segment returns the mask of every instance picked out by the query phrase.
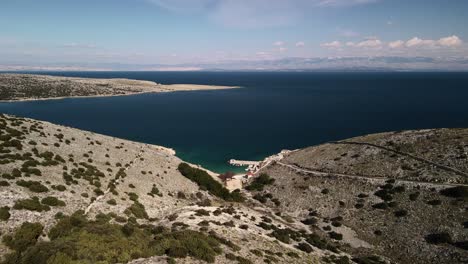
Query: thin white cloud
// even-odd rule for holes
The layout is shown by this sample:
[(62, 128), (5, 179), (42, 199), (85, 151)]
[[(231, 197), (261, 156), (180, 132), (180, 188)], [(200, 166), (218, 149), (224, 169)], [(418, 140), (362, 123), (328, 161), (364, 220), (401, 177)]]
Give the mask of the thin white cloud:
[(401, 40), (396, 40), (398, 41), (395, 41), (388, 43), (388, 46), (393, 49), (395, 49), (403, 47), (405, 44), (405, 42)]
[(456, 47), (460, 46), (464, 43), (463, 42), (458, 36), (454, 35), (442, 38), (438, 40), (425, 39), (421, 39), (417, 37), (415, 37), (409, 40), (405, 43), (406, 47), (410, 48), (417, 47)]
[(342, 45), (342, 43), (338, 41), (331, 41), (333, 42), (325, 43), (321, 44), (322, 47), (335, 49), (336, 48), (340, 48)]
[(280, 52), (284, 52), (287, 51), (287, 48), (283, 47), (279, 47), (278, 51)]
[(301, 41), (298, 42), (294, 45), (297, 47), (304, 47), (305, 46), (305, 42)]
[(437, 43), (442, 46), (449, 47), (456, 47), (462, 45), (463, 42), (462, 41), (458, 36), (454, 35), (452, 36), (451, 36), (439, 39)]
[(366, 40), (356, 44), (356, 47), (365, 48), (378, 48), (382, 46), (382, 41), (378, 39), (369, 39), (367, 40)]
[(415, 37), (407, 41), (405, 45), (410, 48), (413, 47), (434, 46), (435, 42), (434, 40), (426, 40), (418, 38), (419, 37)]
[(94, 44), (78, 43), (68, 43), (63, 45), (62, 46), (62, 47), (67, 48), (75, 48), (90, 49), (94, 49), (98, 47)]
[(346, 46), (350, 47), (359, 48), (378, 48), (382, 47), (383, 43), (382, 41), (374, 37), (373, 37), (357, 43), (353, 42), (348, 42), (347, 41)]
[(282, 46), (286, 44), (282, 41), (277, 41), (272, 44), (275, 46)]

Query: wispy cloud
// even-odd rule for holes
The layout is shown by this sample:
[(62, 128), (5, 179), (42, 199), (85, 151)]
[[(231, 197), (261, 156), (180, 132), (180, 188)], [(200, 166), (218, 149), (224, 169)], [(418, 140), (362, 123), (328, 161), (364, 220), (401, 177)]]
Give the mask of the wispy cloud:
[(282, 46), (286, 44), (282, 41), (277, 41), (272, 44), (275, 46)]
[(98, 47), (94, 44), (82, 43), (67, 43), (60, 46), (66, 48), (84, 49), (94, 49)]
[(376, 37), (370, 37), (359, 42), (347, 42), (344, 44), (338, 40), (322, 43), (321, 47), (325, 48), (330, 51), (335, 51), (338, 56), (394, 56), (392, 55), (443, 57), (462, 57), (468, 55), (468, 46), (464, 44), (463, 40), (456, 35), (452, 35), (438, 39), (423, 39), (418, 37), (414, 37), (405, 41), (403, 40), (398, 40), (385, 42)]
[[(330, 42), (321, 44), (322, 47), (335, 49), (338, 48), (342, 47), (342, 43), (338, 41), (334, 41)], [(353, 44), (354, 46), (354, 43)]]
[(305, 42), (301, 41), (298, 42), (294, 45), (297, 47), (304, 47), (305, 46)]

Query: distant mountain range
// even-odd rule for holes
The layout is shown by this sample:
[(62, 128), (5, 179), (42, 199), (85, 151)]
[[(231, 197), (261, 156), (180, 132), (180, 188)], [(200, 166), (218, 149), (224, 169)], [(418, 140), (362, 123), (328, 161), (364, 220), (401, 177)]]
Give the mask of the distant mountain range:
[(32, 64), (6, 63), (0, 64), (0, 70), (9, 71), (45, 70), (56, 71), (78, 71), (82, 70), (95, 71), (103, 70), (114, 71), (226, 71), (468, 71), (468, 57), (448, 57), (444, 58), (424, 57), (415, 57), (381, 56), (379, 57), (332, 57), (300, 58), (296, 57), (267, 60), (228, 60), (216, 62), (187, 63), (175, 64), (136, 64), (114, 63), (54, 63)]

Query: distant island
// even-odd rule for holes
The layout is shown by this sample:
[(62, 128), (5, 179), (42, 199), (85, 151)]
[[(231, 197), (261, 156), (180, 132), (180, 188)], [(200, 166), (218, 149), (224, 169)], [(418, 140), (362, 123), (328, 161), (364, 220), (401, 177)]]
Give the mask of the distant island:
[(238, 87), (228, 86), (205, 85), (189, 84), (172, 84), (166, 85), (148, 81), (124, 79), (101, 79), (89, 78), (63, 77), (44, 75), (16, 74), (0, 74), (0, 101), (28, 101), (33, 100), (56, 99), (71, 97), (98, 97), (128, 95), (146, 93), (172, 92), (181, 91), (211, 90), (239, 88)]
[[(251, 165), (252, 171), (243, 175), (228, 173), (219, 175), (182, 160), (169, 148), (130, 141), (32, 119), (0, 114), (0, 262), (5, 263), (42, 263), (46, 264), (79, 263), (299, 263), (375, 264), (402, 263), (466, 263), (468, 246), (468, 129), (433, 129), (373, 134), (280, 153)], [(191, 86), (166, 86), (149, 82), (17, 75), (0, 75), (3, 100), (23, 100), (83, 96), (99, 96), (197, 89)], [(224, 89), (232, 87), (196, 86), (211, 89)], [(230, 182), (237, 177), (241, 182), (235, 186)]]

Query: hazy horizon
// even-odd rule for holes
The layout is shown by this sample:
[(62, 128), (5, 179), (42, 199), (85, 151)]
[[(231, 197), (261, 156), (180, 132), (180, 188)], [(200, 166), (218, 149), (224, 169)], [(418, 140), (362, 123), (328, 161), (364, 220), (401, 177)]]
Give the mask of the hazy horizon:
[(423, 70), (468, 71), (468, 33), (465, 27), (468, 21), (465, 15), (468, 10), (468, 1), (419, 0), (410, 1), (396, 0), (294, 0), (290, 1), (272, 0), (134, 0), (70, 1), (48, 0), (41, 1), (20, 0), (0, 2), (0, 70), (152, 70), (156, 71), (233, 70), (360, 70), (365, 69), (388, 70)]

